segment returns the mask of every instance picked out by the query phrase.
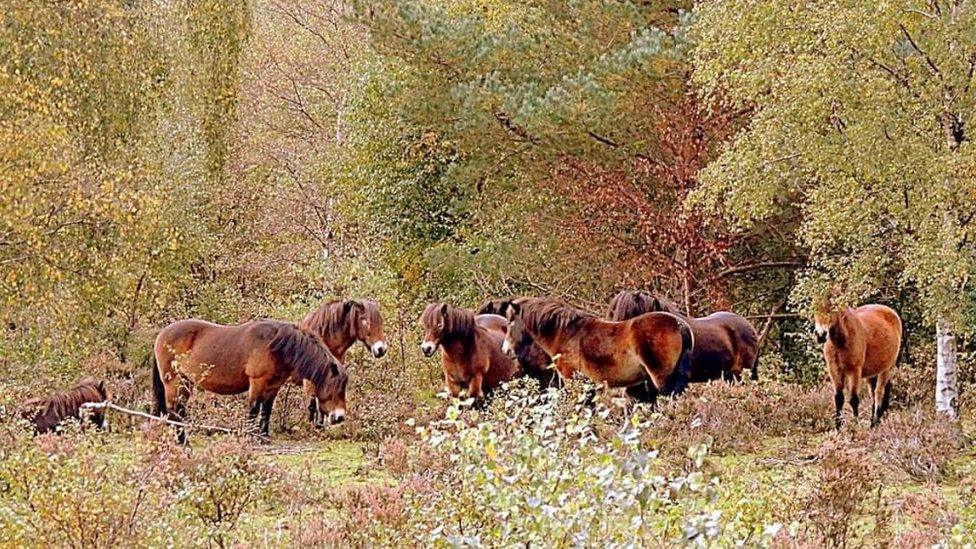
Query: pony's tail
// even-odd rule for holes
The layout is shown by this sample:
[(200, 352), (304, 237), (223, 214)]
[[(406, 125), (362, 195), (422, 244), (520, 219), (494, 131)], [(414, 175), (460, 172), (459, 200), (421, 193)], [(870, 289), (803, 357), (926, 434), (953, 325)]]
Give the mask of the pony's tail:
[(694, 346), (694, 336), (688, 324), (679, 318), (679, 330), (682, 340), (682, 349), (676, 367), (677, 373), (673, 387), (672, 394), (680, 394), (685, 390), (691, 377), (691, 357)]
[(155, 354), (154, 352), (150, 361), (152, 370), (152, 389), (154, 400), (154, 408), (153, 413), (159, 416), (167, 415), (167, 409), (165, 395), (165, 389), (161, 377)]

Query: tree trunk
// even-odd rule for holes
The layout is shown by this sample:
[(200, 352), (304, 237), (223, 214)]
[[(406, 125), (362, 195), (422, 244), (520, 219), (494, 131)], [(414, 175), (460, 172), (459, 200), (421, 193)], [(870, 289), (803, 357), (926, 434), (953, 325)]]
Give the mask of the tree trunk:
[(936, 391), (936, 409), (938, 413), (946, 415), (951, 418), (957, 418), (957, 400), (958, 394), (956, 364), (956, 351), (954, 327), (951, 321), (943, 317), (937, 321), (937, 368)]

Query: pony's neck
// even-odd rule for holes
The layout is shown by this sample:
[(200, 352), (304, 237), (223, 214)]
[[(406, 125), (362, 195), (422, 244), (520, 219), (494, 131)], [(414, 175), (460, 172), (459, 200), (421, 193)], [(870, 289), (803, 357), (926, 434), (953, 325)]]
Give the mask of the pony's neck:
[(344, 359), (344, 356), (348, 350), (356, 341), (356, 337), (347, 330), (343, 331), (334, 331), (327, 334), (323, 334), (323, 339), (332, 354), (342, 363)]
[(831, 341), (836, 347), (843, 348), (848, 344), (850, 334), (850, 330), (848, 325), (850, 318), (849, 311), (845, 310), (838, 318), (838, 321), (831, 326), (828, 332), (829, 337)]
[[(354, 324), (349, 321), (348, 315), (342, 317), (343, 322), (339, 325), (335, 325), (330, 323), (326, 323), (321, 327), (320, 334), (332, 354), (341, 362), (344, 360), (344, 356), (348, 350), (358, 340), (354, 331)], [(341, 302), (337, 306), (342, 307)]]
[(467, 335), (449, 334), (447, 339), (442, 338), (441, 345), (445, 352), (453, 359), (459, 359), (469, 356), (472, 352), (475, 346), (476, 332), (479, 329), (476, 325)]

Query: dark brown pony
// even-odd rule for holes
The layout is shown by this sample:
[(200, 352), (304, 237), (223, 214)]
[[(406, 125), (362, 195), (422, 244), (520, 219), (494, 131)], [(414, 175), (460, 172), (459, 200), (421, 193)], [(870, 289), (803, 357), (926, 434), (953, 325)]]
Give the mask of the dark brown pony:
[(861, 380), (868, 379), (871, 387), (873, 403), (871, 425), (877, 424), (889, 406), (890, 396), (890, 382), (900, 349), (902, 334), (902, 323), (898, 313), (884, 305), (869, 304), (854, 309), (848, 308), (836, 309), (826, 308), (814, 315), (815, 329), (818, 342), (823, 343), (823, 351), (829, 375), (835, 389), (835, 420), (837, 428), (841, 427), (845, 385), (850, 394), (850, 405), (856, 422), (858, 415), (859, 398), (858, 393)]
[[(359, 340), (376, 359), (385, 355), (389, 348), (384, 331), (384, 322), (378, 304), (372, 300), (337, 299), (326, 302), (310, 313), (299, 323), (300, 327), (319, 335), (340, 363), (345, 364), (345, 356), (350, 347)], [(305, 381), (304, 389), (309, 400), (308, 409), (309, 422), (322, 426), (326, 420), (317, 403), (314, 386)]]
[[(260, 431), (266, 438), (269, 433), (269, 422), (273, 403), (283, 383), (296, 374), (313, 384), (319, 409), (334, 423), (343, 421), (345, 413), (345, 390), (347, 378), (344, 368), (318, 336), (290, 323), (268, 320), (257, 320), (234, 326), (226, 326), (189, 318), (170, 324), (157, 335), (154, 349), (153, 390), (157, 415), (169, 414), (173, 419), (182, 420), (185, 415), (185, 402), (194, 387), (224, 395), (248, 392), (249, 416), (252, 420), (261, 412)], [(179, 431), (179, 441), (185, 442), (185, 433), (182, 427)]]
[(504, 382), (512, 379), (520, 373), (517, 363), (502, 352), (502, 345), (506, 335), (508, 323), (504, 318), (497, 315), (476, 315), (470, 310), (451, 306), (445, 303), (432, 303), (427, 306), (420, 318), (420, 323), (425, 333), (420, 347), (425, 356), (431, 357), (438, 347), (442, 348), (441, 360), (446, 383), (451, 395), (457, 397), (466, 387), (468, 395), (480, 403), (484, 396)]
[(645, 313), (658, 311), (671, 313), (686, 321), (694, 334), (695, 344), (691, 357), (691, 382), (700, 382), (718, 379), (740, 380), (744, 368), (752, 369), (751, 379), (758, 380), (758, 333), (748, 320), (736, 314), (728, 312), (717, 312), (701, 318), (686, 317), (670, 300), (644, 291), (621, 291), (611, 301), (608, 313), (609, 320), (622, 321)]
[[(551, 357), (538, 345), (533, 341), (531, 336), (520, 326), (514, 327), (509, 324), (508, 331), (516, 330), (511, 334), (511, 338), (514, 343), (514, 355), (519, 365), (525, 374), (537, 380), (540, 384), (540, 388), (544, 389), (557, 385), (559, 379), (555, 369), (551, 367)], [(505, 317), (511, 300), (488, 300), (477, 310), (476, 315), (490, 314)]]
[[(83, 404), (101, 402), (108, 400), (108, 395), (103, 381), (87, 378), (77, 382), (67, 391), (54, 393), (41, 397), (28, 399), (21, 406), (21, 417), (33, 423), (36, 433), (44, 433), (55, 430), (64, 421), (70, 418), (81, 419), (81, 408)], [(92, 423), (101, 428), (107, 427), (104, 409), (93, 409), (88, 417)]]
[[(578, 370), (592, 381), (612, 387), (630, 387), (641, 386), (649, 379), (658, 391), (668, 395), (680, 393), (686, 388), (689, 376), (689, 357), (694, 344), (693, 334), (687, 324), (675, 315), (659, 312), (645, 314), (623, 322), (607, 321), (551, 298), (520, 298), (511, 302), (507, 310), (508, 319), (515, 330), (510, 330), (511, 335), (521, 327), (530, 334), (535, 342), (551, 356), (556, 357), (556, 368), (562, 378), (569, 379)], [(506, 351), (511, 351), (516, 343), (510, 336), (505, 343)]]

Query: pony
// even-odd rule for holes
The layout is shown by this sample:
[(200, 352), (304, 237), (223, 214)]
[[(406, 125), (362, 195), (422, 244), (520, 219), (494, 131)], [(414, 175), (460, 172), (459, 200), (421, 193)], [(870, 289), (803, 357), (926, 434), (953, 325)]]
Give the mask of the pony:
[[(248, 393), (249, 418), (254, 421), (260, 412), (260, 431), (265, 439), (269, 436), (270, 417), (273, 403), (283, 383), (296, 375), (310, 382), (314, 389), (318, 407), (331, 423), (341, 423), (345, 417), (345, 391), (347, 380), (345, 369), (318, 336), (291, 323), (271, 320), (256, 320), (233, 326), (227, 326), (194, 319), (187, 319), (172, 323), (159, 332), (155, 341), (152, 371), (155, 413), (181, 422), (185, 417), (185, 403), (193, 387), (223, 395)], [(186, 441), (185, 428), (179, 427), (178, 438), (182, 444)]]
[[(510, 335), (514, 345), (514, 357), (525, 374), (538, 381), (541, 389), (551, 387), (558, 383), (559, 379), (555, 369), (551, 367), (551, 357), (538, 345), (533, 341), (531, 336), (522, 327), (509, 325), (508, 328), (509, 332), (516, 331)], [(475, 314), (480, 315), (491, 314), (505, 317), (510, 300), (489, 300), (482, 304)]]
[(489, 314), (477, 315), (471, 310), (452, 306), (445, 303), (431, 303), (424, 310), (419, 320), (424, 332), (421, 349), (425, 357), (432, 357), (438, 347), (442, 348), (441, 361), (446, 384), (452, 396), (458, 397), (463, 389), (480, 405), (486, 396), (503, 382), (511, 380), (521, 373), (517, 363), (501, 350), (508, 330), (508, 321), (501, 316)]
[[(372, 300), (337, 299), (326, 302), (306, 315), (298, 325), (302, 328), (318, 335), (340, 363), (345, 364), (345, 354), (359, 340), (375, 358), (382, 358), (387, 352), (389, 348), (384, 330), (384, 323), (378, 304)], [(308, 419), (313, 425), (324, 426), (325, 419), (319, 408), (313, 384), (303, 382), (304, 388), (308, 402)], [(300, 381), (296, 373), (295, 382)]]
[(578, 370), (592, 381), (612, 387), (623, 387), (637, 391), (649, 380), (657, 391), (667, 395), (679, 394), (685, 390), (689, 376), (689, 357), (694, 344), (694, 336), (687, 323), (675, 315), (661, 312), (648, 313), (625, 321), (608, 321), (552, 298), (520, 298), (510, 302), (507, 309), (507, 317), (512, 327), (504, 345), (505, 352), (513, 352), (516, 342), (511, 335), (523, 327), (544, 351), (555, 358), (556, 370), (562, 378), (568, 379)]
[(822, 344), (827, 370), (835, 391), (835, 425), (839, 430), (843, 420), (842, 414), (845, 385), (850, 394), (850, 406), (856, 422), (858, 417), (859, 398), (858, 391), (862, 379), (868, 379), (871, 388), (873, 404), (872, 408), (871, 427), (876, 426), (889, 407), (890, 397), (890, 382), (900, 349), (902, 334), (902, 321), (894, 310), (884, 305), (868, 304), (855, 309), (826, 307), (814, 313), (814, 328), (817, 341)]
[(694, 318), (686, 316), (669, 300), (642, 290), (638, 291), (625, 290), (616, 294), (610, 304), (607, 316), (610, 320), (621, 321), (646, 313), (658, 311), (670, 313), (683, 319), (690, 327), (694, 335), (695, 345), (691, 357), (691, 382), (701, 382), (724, 378), (731, 381), (739, 381), (745, 368), (751, 369), (751, 379), (758, 380), (758, 333), (749, 321), (742, 316), (729, 312), (716, 312), (704, 317)]
[(335, 357), (342, 363), (348, 349), (357, 341), (362, 342), (375, 358), (382, 358), (389, 349), (384, 330), (384, 322), (377, 303), (372, 300), (333, 300), (325, 303), (310, 313), (299, 323), (299, 327), (318, 334)]
[[(77, 382), (67, 391), (53, 393), (42, 397), (31, 398), (21, 403), (21, 417), (33, 424), (36, 433), (45, 433), (56, 430), (64, 421), (70, 418), (81, 419), (82, 404), (104, 402), (109, 398), (104, 381), (86, 378)], [(88, 417), (91, 422), (100, 428), (108, 427), (104, 409), (92, 409)]]

